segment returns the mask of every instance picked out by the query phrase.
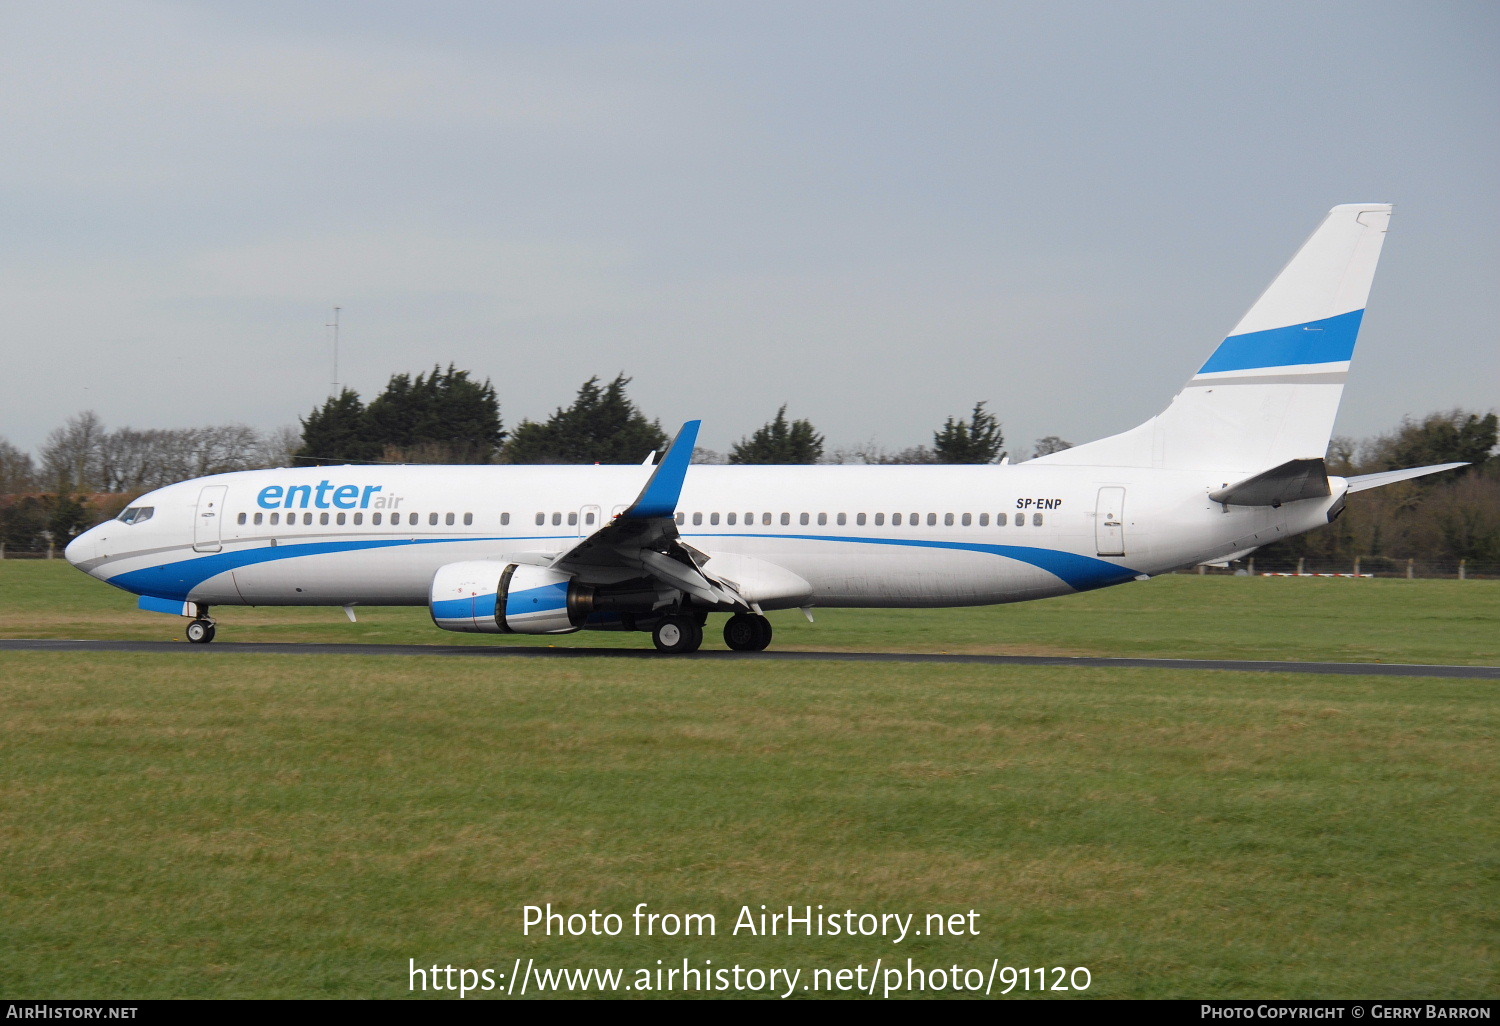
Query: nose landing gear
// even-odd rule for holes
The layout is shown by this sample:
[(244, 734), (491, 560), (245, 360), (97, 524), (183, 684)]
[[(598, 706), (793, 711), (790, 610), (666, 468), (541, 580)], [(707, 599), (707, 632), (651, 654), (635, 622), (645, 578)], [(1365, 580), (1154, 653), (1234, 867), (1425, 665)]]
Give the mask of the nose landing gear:
[(199, 617), (194, 619), (187, 625), (185, 633), (188, 641), (197, 644), (206, 644), (213, 641), (216, 633), (216, 626), (214, 621), (207, 617), (207, 609), (200, 611)]

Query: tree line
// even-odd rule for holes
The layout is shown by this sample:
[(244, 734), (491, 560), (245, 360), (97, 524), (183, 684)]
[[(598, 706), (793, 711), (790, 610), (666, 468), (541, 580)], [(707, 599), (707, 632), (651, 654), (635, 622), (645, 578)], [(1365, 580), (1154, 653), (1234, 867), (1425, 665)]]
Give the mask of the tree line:
[[(542, 421), (523, 420), (512, 433), (505, 431), (492, 382), (477, 382), (451, 366), (413, 377), (395, 374), (383, 392), (367, 404), (354, 390), (345, 389), (303, 418), (302, 443), (293, 456), (295, 465), (345, 464), (353, 462), (519, 464), (639, 463), (651, 453), (661, 453), (670, 441), (657, 418), (648, 420), (626, 393), (630, 378), (621, 373), (607, 383), (593, 376), (580, 386), (573, 402)], [(873, 447), (826, 452), (824, 438), (806, 419), (788, 420), (784, 404), (771, 421), (734, 444), (727, 455), (706, 449), (695, 450), (695, 461), (740, 464), (810, 464), (822, 462), (939, 463), (990, 463), (1005, 457), (1003, 435), (997, 418), (979, 401), (967, 419), (950, 418), (933, 436), (932, 446), (921, 445), (892, 454)]]

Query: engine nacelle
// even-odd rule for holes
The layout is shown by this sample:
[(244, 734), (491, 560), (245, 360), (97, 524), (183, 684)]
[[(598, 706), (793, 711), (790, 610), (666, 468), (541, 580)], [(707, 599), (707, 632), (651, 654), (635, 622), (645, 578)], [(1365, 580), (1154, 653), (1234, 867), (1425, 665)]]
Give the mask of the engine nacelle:
[(430, 612), (437, 627), (457, 632), (551, 634), (572, 632), (581, 628), (594, 606), (594, 589), (561, 572), (525, 564), (504, 564), (492, 561), (466, 561), (445, 565), (435, 574), (430, 591)]

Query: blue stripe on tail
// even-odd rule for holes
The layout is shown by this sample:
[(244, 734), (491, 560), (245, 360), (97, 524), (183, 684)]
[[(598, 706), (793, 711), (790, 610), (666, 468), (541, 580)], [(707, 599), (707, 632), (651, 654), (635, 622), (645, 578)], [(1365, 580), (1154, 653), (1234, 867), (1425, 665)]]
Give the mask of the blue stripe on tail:
[(1350, 361), (1352, 357), (1364, 310), (1356, 310), (1348, 313), (1306, 323), (1227, 337), (1198, 373), (1206, 373)]

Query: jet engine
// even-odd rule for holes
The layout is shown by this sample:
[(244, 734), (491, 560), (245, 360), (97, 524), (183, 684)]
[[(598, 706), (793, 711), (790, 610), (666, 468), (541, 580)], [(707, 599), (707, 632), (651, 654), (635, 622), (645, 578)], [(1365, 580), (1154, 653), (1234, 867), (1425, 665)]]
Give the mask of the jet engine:
[(445, 565), (435, 574), (430, 591), (430, 611), (436, 626), (456, 632), (550, 634), (570, 633), (581, 628), (594, 606), (594, 589), (561, 572), (526, 564), (504, 564), (492, 561), (466, 561)]

